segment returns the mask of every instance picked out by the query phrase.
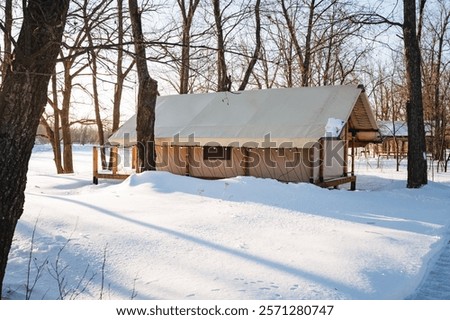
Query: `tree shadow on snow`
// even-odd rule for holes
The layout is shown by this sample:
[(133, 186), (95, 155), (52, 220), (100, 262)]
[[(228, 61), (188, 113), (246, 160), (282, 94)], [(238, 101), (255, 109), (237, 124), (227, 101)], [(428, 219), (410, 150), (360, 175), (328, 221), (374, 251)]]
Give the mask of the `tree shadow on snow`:
[(355, 295), (351, 293), (357, 292), (361, 295), (357, 288), (341, 282), (328, 278), (297, 268), (288, 265), (280, 261), (274, 260), (245, 252), (216, 243), (185, 233), (168, 228), (156, 225), (126, 216), (121, 215), (115, 212), (93, 204), (70, 198), (57, 196), (41, 195), (44, 197), (50, 198), (79, 205), (109, 216), (113, 218), (146, 228), (151, 231), (157, 232), (172, 237), (178, 241), (180, 239), (213, 251), (222, 253), (269, 269), (289, 275), (309, 280), (310, 281), (321, 284), (329, 288), (333, 288), (339, 292), (353, 296)]

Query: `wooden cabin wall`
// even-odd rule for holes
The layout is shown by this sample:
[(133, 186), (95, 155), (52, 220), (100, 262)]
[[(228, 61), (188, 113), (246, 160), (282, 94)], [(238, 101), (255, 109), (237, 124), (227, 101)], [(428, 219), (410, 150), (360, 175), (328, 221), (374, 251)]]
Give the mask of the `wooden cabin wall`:
[(231, 160), (203, 160), (203, 147), (185, 146), (178, 146), (156, 145), (157, 165), (157, 170), (166, 171), (176, 174), (210, 179), (225, 178), (247, 175), (262, 178), (270, 178), (287, 182), (309, 182), (313, 174), (312, 159), (311, 155), (312, 149), (304, 149), (292, 148), (288, 149), (236, 148), (232, 147), (232, 153)]
[(286, 182), (309, 182), (312, 175), (312, 169), (308, 149), (300, 149), (296, 148), (284, 149), (255, 148), (250, 150), (250, 157), (253, 153), (259, 160), (259, 162), (249, 166), (249, 172), (251, 176), (262, 178), (270, 178)]
[(187, 153), (188, 149), (185, 147), (164, 145), (162, 146), (158, 145), (155, 147), (156, 155), (156, 166), (157, 170), (166, 171), (176, 174), (181, 175), (187, 175), (188, 171), (187, 157)]
[(244, 156), (240, 149), (236, 148), (232, 148), (231, 160), (203, 160), (203, 147), (189, 147), (189, 175), (195, 177), (210, 178), (214, 179), (221, 178), (226, 178), (240, 176), (244, 175), (244, 168), (240, 166)]

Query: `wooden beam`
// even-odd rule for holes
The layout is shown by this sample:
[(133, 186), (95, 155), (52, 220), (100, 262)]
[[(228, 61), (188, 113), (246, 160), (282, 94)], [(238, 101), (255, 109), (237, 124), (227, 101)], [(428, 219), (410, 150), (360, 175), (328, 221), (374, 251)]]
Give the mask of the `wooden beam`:
[(111, 153), (113, 158), (112, 165), (112, 174), (115, 175), (117, 174), (118, 168), (118, 148), (117, 146), (113, 146), (112, 149), (112, 153)]
[[(354, 177), (355, 159), (355, 141), (356, 133), (352, 132), (352, 150), (351, 154), (352, 160), (351, 173), (351, 177)], [(356, 188), (356, 178), (355, 180), (351, 182), (351, 189), (353, 192)]]
[(138, 154), (139, 150), (136, 144), (135, 146), (134, 144), (133, 148), (134, 166), (136, 174), (141, 172), (140, 167), (139, 160), (139, 156)]
[[(346, 177), (342, 177), (333, 179), (331, 179), (321, 182), (316, 183), (318, 186), (326, 188), (335, 187), (342, 184), (351, 183), (351, 184), (356, 183), (356, 176), (350, 176)], [(354, 189), (353, 189), (351, 186), (351, 190), (356, 190)]]
[(323, 182), (324, 180), (324, 171), (325, 159), (324, 140), (322, 137), (319, 141), (319, 162), (320, 160), (319, 167), (319, 182)]
[[(185, 163), (186, 167), (185, 168), (186, 172), (185, 174), (186, 176), (190, 176), (190, 162), (191, 152), (191, 148), (190, 146), (186, 146), (187, 150), (186, 151)], [(181, 151), (180, 152), (181, 154)]]
[(343, 176), (347, 176), (348, 174), (348, 150), (349, 146), (348, 131), (348, 124), (347, 122), (344, 128), (344, 161), (343, 172)]
[(115, 174), (101, 173), (97, 175), (98, 180), (99, 179), (107, 179), (124, 180), (126, 179), (130, 176), (127, 174)]
[(249, 151), (247, 147), (241, 147), (242, 152), (243, 156), (243, 162), (244, 168), (243, 166), (244, 172), (244, 176), (248, 176), (250, 175), (249, 170)]
[(98, 184), (98, 152), (97, 147), (94, 146), (93, 149), (93, 184)]
[(136, 169), (136, 157), (137, 159), (136, 150), (136, 146), (132, 146), (131, 153), (131, 155), (132, 169)]

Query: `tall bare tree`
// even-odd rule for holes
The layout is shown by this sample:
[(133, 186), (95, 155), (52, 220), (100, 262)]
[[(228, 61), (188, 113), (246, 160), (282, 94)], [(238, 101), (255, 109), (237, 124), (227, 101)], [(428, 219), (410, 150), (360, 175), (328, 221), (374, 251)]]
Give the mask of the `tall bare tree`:
[(227, 65), (225, 55), (225, 41), (223, 29), (223, 23), (222, 10), (220, 4), (220, 0), (212, 0), (213, 4), (214, 16), (216, 32), (217, 42), (217, 91), (229, 91), (231, 88), (231, 80), (227, 70)]
[(423, 62), (422, 67), (424, 86), (424, 114), (426, 123), (430, 126), (432, 135), (432, 140), (429, 147), (434, 159), (440, 162), (444, 161), (446, 145), (446, 128), (448, 123), (447, 118), (445, 99), (448, 94), (448, 84), (443, 81), (443, 76), (450, 65), (450, 60), (445, 53), (450, 47), (450, 27), (450, 3), (440, 0), (436, 2), (439, 5), (432, 8), (427, 16), (427, 19), (423, 22), (425, 26), (421, 42)]
[[(421, 58), (421, 51), (419, 43), (419, 37), (422, 31), (422, 23), (417, 24), (417, 13), (416, 0), (403, 0), (403, 23), (397, 22), (376, 12), (363, 13), (351, 18), (359, 23), (371, 25), (382, 25), (395, 26), (401, 28), (403, 33), (403, 41), (405, 68), (405, 73), (407, 92), (406, 114), (408, 127), (408, 169), (407, 188), (419, 188), (427, 183), (427, 167), (423, 105), (422, 85)], [(423, 16), (426, 0), (421, 0), (420, 5), (420, 15)]]
[(6, 0), (5, 3), (4, 15), (5, 13), (4, 26), (2, 26), (4, 35), (3, 44), (3, 60), (1, 66), (2, 80), (5, 76), (7, 71), (11, 63), (12, 41), (12, 24), (13, 20), (12, 7), (12, 0)]
[(48, 103), (51, 107), (53, 112), (53, 126), (49, 123), (48, 118), (43, 115), (41, 118), (41, 124), (46, 128), (47, 137), (51, 143), (54, 156), (54, 161), (58, 175), (64, 173), (64, 169), (62, 165), (62, 157), (60, 139), (60, 116), (58, 106), (58, 97), (57, 80), (56, 69), (52, 76), (51, 81), (51, 92), (52, 98), (48, 98)]
[[(297, 29), (294, 18), (291, 16), (290, 9), (285, 0), (281, 0), (282, 13), (285, 19), (286, 25), (288, 29), (299, 62), (301, 73), (301, 86), (308, 86), (310, 82), (310, 70), (311, 56), (312, 46), (311, 41), (312, 33), (314, 25), (314, 16), (317, 5), (315, 0), (311, 0), (308, 6), (308, 21), (306, 33), (305, 38), (305, 44), (303, 48), (300, 44), (297, 34)], [(296, 1), (292, 6), (294, 13), (298, 11), (298, 4)]]
[(0, 211), (0, 294), (1, 292), (8, 257), (16, 225), (23, 212), (28, 165), (41, 115), (47, 102), (47, 89), (50, 78), (53, 73), (62, 40), (69, 0), (54, 1), (38, 0), (29, 0), (24, 10), (24, 17), (21, 29), (14, 52), (14, 59), (6, 72), (0, 91), (0, 154)]
[[(89, 4), (88, 0), (85, 0), (81, 7), (82, 7), (82, 14), (84, 22), (84, 32), (86, 33), (88, 46), (93, 49), (88, 51), (89, 63), (91, 69), (92, 81), (92, 96), (94, 104), (95, 118), (98, 134), (98, 142), (101, 147), (101, 163), (103, 169), (107, 169), (107, 165), (105, 149), (105, 136), (103, 123), (101, 115), (100, 98), (99, 100), (98, 85), (98, 53), (101, 49), (95, 49), (96, 45), (94, 42), (93, 29), (93, 25), (98, 25), (98, 23), (93, 24), (92, 20), (92, 14), (89, 13), (88, 4)], [(107, 7), (112, 3), (112, 0), (108, 0), (99, 3), (92, 8), (92, 12), (100, 12), (99, 16), (104, 10)], [(101, 21), (105, 19), (105, 17), (101, 17)]]
[(185, 94), (189, 92), (190, 68), (191, 67), (190, 63), (191, 55), (190, 57), (191, 34), (191, 29), (195, 12), (196, 12), (200, 0), (189, 0), (189, 5), (186, 4), (186, 0), (176, 0), (180, 8), (182, 17), (182, 40), (180, 76), (180, 81), (179, 94)]
[(129, 8), (135, 48), (135, 58), (139, 83), (137, 109), (137, 123), (136, 128), (138, 152), (140, 166), (142, 171), (151, 170), (155, 170), (155, 137), (154, 133), (155, 117), (155, 109), (158, 92), (158, 86), (157, 81), (152, 78), (148, 70), (146, 54), (144, 37), (142, 29), (141, 14), (138, 9), (137, 0), (129, 0)]
[[(133, 68), (135, 62), (134, 58), (125, 70), (123, 65), (124, 61), (124, 44), (125, 32), (124, 25), (123, 4), (123, 0), (117, 0), (117, 49), (116, 72), (116, 80), (114, 88), (113, 106), (112, 123), (112, 133), (119, 129), (120, 121), (120, 109), (125, 80), (126, 78)], [(110, 160), (107, 168), (112, 168), (113, 164), (113, 153), (112, 155), (113, 150), (111, 148)]]
[(407, 104), (408, 142), (408, 171), (407, 188), (417, 188), (427, 184), (427, 167), (425, 137), (423, 110), (422, 85), (421, 60), (421, 54), (417, 35), (416, 18), (416, 0), (403, 0), (404, 7), (403, 12), (404, 21), (402, 26), (404, 42), (406, 67), (406, 78), (409, 100)]
[(260, 10), (261, 2), (260, 0), (256, 0), (254, 8), (255, 18), (255, 48), (248, 65), (238, 90), (240, 91), (244, 90), (248, 84), (250, 77), (257, 62), (260, 54), (261, 48), (261, 23)]

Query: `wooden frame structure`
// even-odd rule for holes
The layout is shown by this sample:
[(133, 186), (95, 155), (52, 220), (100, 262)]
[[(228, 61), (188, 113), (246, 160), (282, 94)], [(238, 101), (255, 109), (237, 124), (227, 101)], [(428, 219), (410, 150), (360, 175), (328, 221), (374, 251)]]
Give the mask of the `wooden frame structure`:
[[(117, 146), (111, 146), (111, 157), (110, 162), (112, 166), (110, 170), (105, 170), (99, 171), (99, 153), (102, 152), (103, 147), (95, 146), (93, 148), (93, 184), (97, 185), (100, 179), (107, 179), (124, 180), (128, 178), (129, 174), (122, 173), (118, 173), (118, 156), (119, 154)], [(137, 149), (134, 145), (132, 148), (132, 165), (138, 174), (139, 172), (139, 167), (137, 164)]]
[[(360, 86), (326, 86), (322, 87), (254, 90), (233, 93), (227, 92), (166, 96), (158, 97), (156, 108), (155, 135), (156, 169), (173, 173), (206, 179), (219, 179), (246, 175), (261, 178), (270, 178), (285, 182), (308, 182), (325, 187), (336, 187), (342, 184), (350, 183), (353, 190), (356, 186), (356, 178), (354, 172), (355, 149), (378, 140), (378, 127), (370, 107), (364, 88)], [(111, 144), (129, 147), (137, 143), (136, 129), (137, 115), (134, 115), (119, 128), (108, 140)], [(96, 168), (94, 177), (111, 177), (115, 179), (122, 179), (127, 176), (115, 169), (109, 173), (101, 172)], [(204, 148), (220, 147), (209, 154)], [(214, 153), (220, 150), (224, 154), (215, 158)]]
[[(322, 138), (319, 142), (319, 168), (314, 168), (312, 164), (317, 160), (314, 155), (314, 148), (304, 149), (290, 148), (290, 149), (234, 147), (228, 147), (231, 149), (232, 159), (224, 160), (215, 160), (214, 169), (224, 164), (219, 177), (208, 166), (209, 160), (203, 159), (202, 147), (190, 146), (157, 146), (157, 170), (170, 172), (176, 174), (206, 179), (217, 179), (238, 176), (251, 176), (276, 179), (282, 182), (304, 182), (308, 180), (321, 187), (328, 188), (335, 188), (343, 184), (351, 183), (350, 191), (356, 189), (356, 177), (354, 173), (354, 164), (355, 150), (353, 146), (351, 154), (352, 160), (351, 173), (347, 172), (348, 164), (348, 148), (350, 144), (348, 140), (344, 140), (344, 161), (342, 175), (334, 178), (324, 178), (326, 169), (324, 164), (326, 151), (324, 146), (327, 142)], [(97, 185), (100, 179), (126, 180), (131, 174), (119, 172), (119, 148), (115, 146), (111, 147), (111, 157), (110, 162), (112, 167), (108, 169), (99, 169), (99, 154), (105, 149), (99, 146), (93, 146), (93, 183)], [(258, 154), (261, 158), (268, 156), (277, 163), (277, 167), (269, 167), (264, 163), (255, 166), (251, 163)], [(136, 173), (140, 173), (136, 146), (131, 146), (131, 169)], [(287, 162), (294, 162), (298, 161), (296, 166), (279, 170)], [(309, 161), (309, 166), (305, 167), (303, 161)], [(178, 153), (176, 157), (172, 154), (176, 148)], [(179, 159), (180, 163), (176, 163), (175, 157)], [(168, 162), (163, 162), (161, 158), (165, 158)], [(130, 150), (130, 148), (124, 148), (124, 150)]]

